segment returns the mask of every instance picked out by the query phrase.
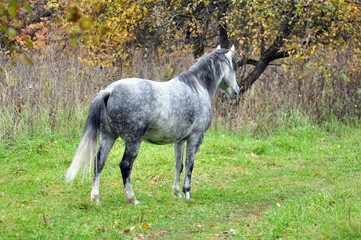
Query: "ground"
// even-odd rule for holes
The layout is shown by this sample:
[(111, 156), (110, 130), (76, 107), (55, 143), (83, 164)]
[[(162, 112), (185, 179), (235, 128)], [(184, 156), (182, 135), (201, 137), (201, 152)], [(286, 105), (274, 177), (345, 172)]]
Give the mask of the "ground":
[(133, 171), (132, 179), (135, 192), (141, 204), (136, 206), (125, 203), (122, 182), (118, 166), (124, 146), (120, 140), (112, 150), (101, 177), (100, 204), (96, 205), (90, 201), (91, 181), (80, 176), (70, 185), (65, 183), (64, 174), (70, 163), (80, 138), (80, 129), (75, 139), (61, 134), (36, 135), (1, 141), (0, 158), (2, 165), (2, 174), (0, 178), (0, 235), (5, 239), (45, 239), (50, 237), (65, 239), (268, 239), (280, 238), (285, 239), (350, 239), (361, 238), (361, 203), (359, 197), (361, 193), (361, 129), (356, 126), (347, 126), (336, 124), (320, 126), (308, 124), (277, 129), (269, 133), (255, 136), (245, 131), (234, 133), (221, 129), (212, 129), (208, 132), (196, 158), (193, 176), (191, 201), (175, 198), (172, 192), (174, 159), (172, 145), (160, 146), (143, 143)]

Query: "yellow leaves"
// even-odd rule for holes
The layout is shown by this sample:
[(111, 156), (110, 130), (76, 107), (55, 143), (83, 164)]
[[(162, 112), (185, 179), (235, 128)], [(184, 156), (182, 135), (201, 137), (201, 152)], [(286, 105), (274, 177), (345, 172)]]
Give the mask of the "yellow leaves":
[(70, 6), (68, 13), (67, 18), (66, 16), (67, 21), (72, 22), (77, 22), (81, 17), (81, 13), (79, 8), (75, 6), (71, 7)]
[[(123, 233), (127, 234), (128, 233), (135, 231), (137, 229), (136, 226), (132, 226), (129, 228), (127, 228), (123, 230)], [(150, 225), (146, 223), (142, 223), (140, 226), (141, 229), (145, 231), (148, 231), (150, 229)], [(117, 224), (116, 226), (118, 226)]]
[[(167, 52), (179, 52), (179, 48), (191, 48), (196, 39), (203, 39), (205, 46), (214, 46), (218, 40), (217, 36), (219, 23), (228, 27), (228, 37), (237, 41), (245, 48), (245, 56), (259, 56), (262, 50), (267, 49), (275, 40), (281, 25), (294, 2), (290, 0), (275, 1), (271, 0), (249, 0), (245, 1), (235, 0), (228, 1), (227, 12), (223, 13), (219, 11), (224, 1), (196, 0), (185, 3), (179, 0), (166, 2), (147, 0), (139, 1), (117, 0), (79, 0), (76, 7), (71, 7), (67, 19), (71, 22), (75, 22), (77, 27), (73, 27), (74, 36), (79, 36), (83, 44), (83, 48), (89, 57), (86, 61), (91, 61), (105, 65), (119, 64), (123, 66), (131, 64), (130, 49), (145, 46), (149, 49), (160, 50), (158, 54), (162, 55), (162, 49)], [(306, 60), (317, 52), (319, 48), (311, 47), (317, 43), (339, 45), (344, 32), (351, 33), (361, 28), (351, 24), (360, 14), (360, 10), (351, 1), (339, 0), (332, 0), (318, 1), (304, 0), (296, 3), (297, 10), (296, 14), (299, 21), (295, 25), (290, 37), (285, 36), (285, 44), (281, 46), (282, 50), (289, 50), (297, 54), (296, 59), (302, 61)], [(217, 13), (222, 13), (222, 18), (217, 18)], [(59, 0), (48, 0), (54, 2)]]
[(109, 28), (102, 25), (99, 26), (99, 30), (100, 36), (101, 36), (105, 35), (109, 30)]
[(148, 8), (144, 6), (143, 9), (143, 14), (145, 17), (148, 13)]
[(106, 8), (106, 4), (103, 2), (96, 2), (94, 7), (94, 11), (96, 12), (100, 12), (105, 10)]
[(297, 60), (304, 61), (306, 59), (305, 55), (301, 54), (296, 54), (295, 57)]
[[(79, 8), (71, 8), (72, 12), (68, 14), (68, 19), (77, 23), (79, 30), (78, 35), (86, 35), (81, 38), (84, 43), (83, 48), (89, 55), (90, 59), (85, 59), (96, 64), (101, 62), (102, 66), (110, 66), (115, 62), (121, 60), (126, 66), (129, 55), (124, 45), (133, 43), (136, 39), (136, 32), (142, 24), (145, 16), (150, 13), (147, 6), (135, 1), (128, 1), (122, 0), (106, 2), (107, 1), (101, 1), (99, 2), (94, 0), (84, 1), (86, 0), (80, 2)], [(83, 33), (90, 33), (93, 35), (91, 36)]]
[(142, 223), (141, 226), (142, 229), (145, 230), (149, 230), (150, 229), (150, 225), (146, 223)]
[(94, 28), (93, 20), (90, 18), (83, 18), (85, 19), (81, 19), (79, 23), (80, 28), (83, 30), (90, 30)]
[(121, 54), (120, 55), (121, 59), (126, 60), (129, 56), (129, 54), (125, 53)]

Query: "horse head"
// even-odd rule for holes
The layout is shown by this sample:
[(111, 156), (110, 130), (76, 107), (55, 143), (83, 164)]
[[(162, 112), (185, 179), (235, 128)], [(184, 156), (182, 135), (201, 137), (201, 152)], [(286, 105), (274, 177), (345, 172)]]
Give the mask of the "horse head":
[[(238, 65), (234, 58), (233, 58), (235, 51), (235, 49), (234, 44), (231, 48), (225, 55), (226, 60), (224, 66), (224, 74), (220, 84), (219, 87), (221, 89), (227, 94), (230, 99), (235, 99), (239, 94), (240, 89), (239, 88), (236, 79), (236, 74), (238, 66)], [(218, 46), (217, 49), (220, 49), (220, 46)]]

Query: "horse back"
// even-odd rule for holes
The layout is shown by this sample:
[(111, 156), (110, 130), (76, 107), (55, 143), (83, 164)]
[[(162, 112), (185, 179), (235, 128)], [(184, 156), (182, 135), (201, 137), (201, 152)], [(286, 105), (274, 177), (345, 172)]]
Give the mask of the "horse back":
[(211, 119), (211, 111), (210, 102), (207, 97), (177, 81), (157, 82), (140, 79), (127, 79), (119, 81), (110, 88), (111, 92), (107, 103), (108, 119), (114, 131), (124, 139), (128, 136), (137, 137), (144, 137), (144, 139), (157, 144), (163, 144), (175, 142), (187, 137), (194, 130), (205, 131), (209, 126)]

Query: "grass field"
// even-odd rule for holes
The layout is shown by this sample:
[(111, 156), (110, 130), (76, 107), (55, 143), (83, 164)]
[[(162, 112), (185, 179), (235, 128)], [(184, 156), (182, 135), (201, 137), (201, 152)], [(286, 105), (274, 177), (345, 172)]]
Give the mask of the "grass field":
[(65, 184), (64, 173), (69, 166), (78, 143), (81, 129), (74, 134), (50, 133), (22, 136), (0, 142), (0, 157), (2, 172), (0, 179), (0, 239), (275, 239), (361, 239), (361, 128), (356, 126), (344, 126), (338, 123), (331, 123), (320, 126), (306, 122), (275, 128), (266, 134), (250, 134), (245, 130), (238, 133), (212, 129), (207, 134), (196, 159), (192, 182), (192, 201), (174, 198), (171, 189), (173, 182), (173, 146), (156, 146), (144, 143), (135, 164), (132, 179), (135, 192), (141, 204), (136, 206), (125, 204), (121, 176), (118, 166), (123, 150), (122, 142), (118, 141), (110, 155), (101, 178), (101, 205), (93, 205), (90, 200), (91, 181), (79, 178), (71, 185)]

